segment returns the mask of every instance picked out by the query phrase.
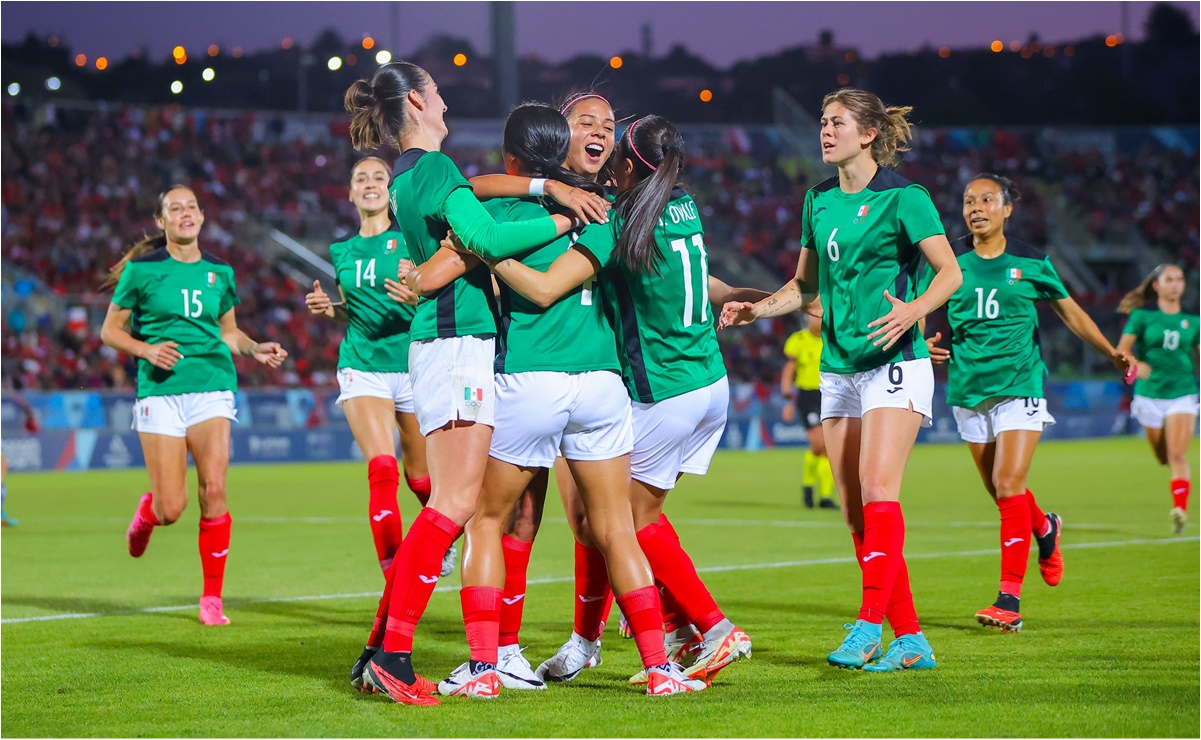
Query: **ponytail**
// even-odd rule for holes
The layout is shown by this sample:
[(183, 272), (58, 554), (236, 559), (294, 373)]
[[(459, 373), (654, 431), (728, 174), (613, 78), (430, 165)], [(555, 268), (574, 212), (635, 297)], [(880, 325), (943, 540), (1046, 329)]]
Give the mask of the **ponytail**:
[(1121, 300), (1116, 310), (1118, 314), (1130, 315), (1135, 310), (1145, 307), (1156, 298), (1156, 292), (1153, 287), (1165, 270), (1172, 266), (1170, 262), (1159, 265), (1152, 270), (1136, 288), (1126, 294)]
[(429, 75), (420, 67), (409, 62), (395, 61), (379, 67), (370, 81), (363, 79), (356, 80), (344, 94), (344, 107), (351, 115), (349, 131), (352, 144), (356, 150), (373, 150), (384, 144), (398, 146), (398, 135), (408, 126), (406, 102), (409, 92), (414, 90), (423, 95), (430, 80)]
[(604, 192), (601, 186), (563, 167), (570, 148), (571, 132), (566, 120), (558, 110), (540, 103), (524, 103), (511, 112), (506, 122), (503, 141), (503, 150), (523, 163), (532, 176), (548, 178), (603, 196)]
[(652, 115), (634, 121), (626, 131), (619, 145), (620, 156), (631, 161), (639, 181), (633, 188), (618, 195), (615, 205), (621, 224), (621, 231), (613, 254), (620, 265), (637, 274), (657, 273), (664, 257), (655, 241), (654, 231), (668, 204), (685, 156), (684, 142), (677, 129), (664, 118)]

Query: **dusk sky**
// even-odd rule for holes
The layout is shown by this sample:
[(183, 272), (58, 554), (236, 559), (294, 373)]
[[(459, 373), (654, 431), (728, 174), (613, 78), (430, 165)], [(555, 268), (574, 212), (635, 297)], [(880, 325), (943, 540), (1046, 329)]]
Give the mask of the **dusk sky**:
[[(1151, 2), (973, 2), (516, 2), (517, 52), (522, 55), (533, 53), (556, 62), (585, 51), (607, 55), (640, 48), (640, 26), (652, 24), (656, 55), (679, 43), (718, 66), (814, 41), (820, 29), (832, 29), (839, 44), (855, 47), (871, 58), (882, 52), (914, 50), (924, 46), (983, 47), (995, 39), (1024, 41), (1032, 31), (1044, 42), (1055, 43), (1121, 31), (1122, 5), (1126, 5), (1130, 36), (1139, 40)], [(371, 33), (383, 47), (403, 55), (437, 33), (466, 37), (482, 52), (490, 49), (488, 2), (399, 2), (399, 32), (393, 27), (391, 2), (18, 2), (6, 0), (0, 8), (3, 41), (19, 41), (28, 33), (59, 35), (75, 52), (119, 58), (143, 47), (156, 57), (166, 57), (177, 43), (196, 50), (215, 42), (227, 50), (238, 44), (248, 51), (276, 45), (286, 36), (307, 44), (327, 25), (335, 28), (350, 41)], [(1189, 14), (1197, 25), (1198, 2), (1173, 2)]]

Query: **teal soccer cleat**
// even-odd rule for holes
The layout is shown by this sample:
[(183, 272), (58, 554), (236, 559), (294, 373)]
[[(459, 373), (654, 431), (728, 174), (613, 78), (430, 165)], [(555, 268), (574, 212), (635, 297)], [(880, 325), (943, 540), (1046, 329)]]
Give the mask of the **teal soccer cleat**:
[(841, 646), (829, 655), (827, 659), (830, 665), (841, 668), (859, 669), (881, 653), (881, 625), (869, 623), (863, 620), (857, 620), (855, 624), (847, 624), (843, 627), (850, 631)]
[(932, 648), (922, 633), (904, 635), (892, 641), (883, 657), (875, 663), (864, 667), (864, 671), (875, 672), (885, 672), (912, 669), (928, 669), (937, 667)]

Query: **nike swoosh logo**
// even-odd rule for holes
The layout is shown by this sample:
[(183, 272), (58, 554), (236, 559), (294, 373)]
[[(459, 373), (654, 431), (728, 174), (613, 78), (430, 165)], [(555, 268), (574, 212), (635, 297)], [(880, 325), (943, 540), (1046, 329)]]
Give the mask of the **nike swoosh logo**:
[(893, 394), (903, 389), (899, 386), (886, 391), (890, 394)]
[(219, 552), (212, 552), (210, 556), (219, 558), (227, 555), (229, 551), (228, 548)]
[(1028, 411), (1027, 414), (1028, 417), (1031, 417), (1037, 414), (1039, 412), (1035, 411)]
[(590, 603), (602, 600), (605, 597), (601, 596), (589, 596), (579, 595), (579, 600), (584, 603)]
[(1008, 547), (1014, 544), (1025, 541), (1023, 538), (1013, 538), (1003, 543), (1003, 547)]
[(382, 510), (372, 517), (373, 521), (378, 522), (382, 521), (385, 518), (393, 513), (392, 511), (388, 510)]
[(906, 667), (911, 666), (920, 660), (923, 656), (919, 655), (912, 658), (903, 658), (902, 661)]
[(435, 584), (439, 580), (439, 576), (427, 576), (418, 574), (419, 579), (425, 584)]
[(525, 594), (521, 594), (516, 596), (511, 599), (507, 598), (502, 598), (503, 602), (508, 605), (513, 605), (519, 602), (523, 599)]
[(874, 551), (862, 558), (863, 562), (867, 562), (876, 557), (882, 556), (886, 556), (886, 553), (882, 552)]

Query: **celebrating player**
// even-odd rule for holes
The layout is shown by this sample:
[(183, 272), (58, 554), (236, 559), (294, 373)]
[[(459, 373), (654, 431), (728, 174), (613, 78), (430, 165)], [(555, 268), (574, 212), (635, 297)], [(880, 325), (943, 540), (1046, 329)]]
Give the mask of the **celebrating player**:
[(1131, 352), (1137, 343), (1139, 360), (1131, 412), (1143, 428), (1158, 462), (1170, 467), (1172, 504), (1170, 515), (1174, 532), (1179, 535), (1185, 526), (1191, 482), (1187, 453), (1197, 421), (1198, 409), (1197, 379), (1194, 368), (1199, 340), (1199, 316), (1182, 312), (1181, 297), (1186, 286), (1183, 270), (1176, 265), (1167, 264), (1159, 266), (1121, 301), (1117, 311), (1130, 317), (1123, 330), (1118, 349), (1122, 352)]
[[(453, 229), (467, 246), (482, 249), (539, 247), (570, 229), (574, 220), (561, 215), (498, 225), (475, 198), (470, 185), (450, 159), (439, 151), (448, 131), (443, 118), (446, 107), (429, 73), (412, 63), (396, 61), (379, 67), (371, 80), (357, 80), (345, 94), (345, 107), (351, 114), (350, 137), (357, 150), (373, 149), (385, 142), (401, 150), (389, 188), (390, 206), (417, 269), (406, 276), (405, 285), (430, 298), (419, 304), (412, 323), (409, 362), (416, 418), (426, 441), (431, 484), (430, 503), (417, 515), (394, 558), (372, 638), (383, 628), (382, 648), (365, 666), (364, 684), (403, 704), (437, 704), (426, 681), (419, 682), (411, 661), (413, 634), (437, 582), (443, 556), (476, 509), (494, 422), (495, 398), (492, 370), (496, 327), (491, 300), (492, 282), (486, 269), (470, 269), (449, 249), (449, 259), (432, 260), (446, 231)], [(472, 663), (472, 675), (495, 674), (493, 663)], [(469, 605), (476, 611), (499, 611), (499, 593), (493, 603)]]
[(781, 392), (790, 403), (784, 406), (782, 416), (784, 423), (792, 423), (799, 416), (807, 431), (809, 447), (804, 456), (802, 472), (803, 502), (808, 509), (814, 506), (814, 486), (820, 486), (820, 508), (838, 508), (833, 499), (834, 480), (826, 450), (821, 421), (820, 366), (821, 342), (821, 317), (806, 314), (806, 327), (794, 333), (785, 341), (784, 352), (787, 359), (781, 373)]
[[(395, 279), (401, 262), (409, 257), (402, 233), (393, 229), (388, 212), (387, 189), (390, 173), (383, 160), (368, 156), (352, 168), (349, 199), (355, 206), (361, 223), (357, 233), (330, 246), (341, 302), (335, 304), (316, 280), (313, 291), (306, 296), (306, 304), (313, 315), (323, 315), (348, 325), (339, 352), (338, 380), (341, 392), (337, 400), (368, 463), (369, 499), (369, 521), (380, 567), (386, 575), (403, 535), (402, 523), (397, 497), (399, 474), (395, 452), (395, 429), (399, 427), (403, 469), (406, 482), (423, 506), (429, 499), (430, 483), (425, 457), (425, 442), (414, 415), (412, 388), (408, 373), (409, 331), (418, 297)], [(448, 575), (454, 568), (456, 553), (453, 544), (444, 559), (441, 575)]]
[[(933, 375), (927, 349), (916, 326), (919, 320), (946, 301), (963, 280), (929, 193), (889, 169), (910, 136), (909, 107), (886, 107), (873, 93), (846, 87), (823, 99), (820, 136), (823, 161), (837, 167), (838, 175), (812, 188), (805, 197), (802, 226), (802, 250), (795, 279), (759, 303), (731, 303), (723, 309), (722, 326), (740, 325), (804, 308), (819, 294), (823, 308), (823, 347), (821, 361), (821, 413), (828, 453), (862, 573), (862, 599), (858, 618), (840, 647), (827, 657), (833, 666), (881, 671), (935, 667), (933, 652), (918, 623), (903, 552), (905, 529), (899, 498), (904, 468), (920, 427), (931, 423)], [(915, 294), (918, 263), (923, 254), (937, 274), (922, 296)], [(886, 615), (896, 637), (880, 661), (882, 621)]]
[[(221, 601), (224, 573), (230, 547), (231, 520), (227, 505), (226, 480), (230, 446), (230, 420), (236, 418), (234, 395), (237, 379), (231, 353), (252, 358), (270, 367), (278, 367), (288, 355), (276, 342), (256, 343), (237, 327), (233, 306), (239, 304), (232, 267), (201, 249), (197, 243), (205, 217), (191, 188), (176, 185), (159, 196), (154, 221), (163, 234), (137, 242), (111, 270), (102, 288), (116, 287), (100, 333), (103, 343), (139, 359), (134, 425), (139, 433), (151, 489), (142, 496), (126, 535), (130, 555), (142, 556), (155, 526), (174, 524), (186, 507), (188, 458), (190, 452), (196, 464), (200, 513), (199, 547), (204, 581), (198, 620), (205, 625), (229, 625)], [(129, 333), (130, 319), (136, 319), (134, 334)]]
[[(697, 206), (676, 180), (684, 158), (684, 142), (673, 125), (656, 115), (633, 121), (618, 145), (614, 173), (618, 191), (615, 221), (586, 227), (575, 244), (541, 273), (509, 258), (494, 265), (495, 273), (519, 293), (539, 305), (548, 305), (583, 284), (590, 297), (600, 295), (619, 335), (618, 350), (627, 389), (633, 401), (632, 502), (637, 537), (657, 579), (687, 617), (683, 621), (688, 634), (667, 636), (668, 657), (681, 654), (672, 641), (695, 645), (695, 662), (685, 670), (689, 677), (709, 680), (731, 662), (750, 655), (751, 639), (724, 616), (705, 587), (662, 510), (663, 501), (682, 473), (705, 474), (724, 427), (728, 402), (728, 383), (713, 329), (713, 318), (708, 299), (708, 264)], [(544, 675), (573, 676), (595, 658), (596, 643), (577, 633), (538, 671)], [(646, 671), (630, 679), (635, 684), (647, 681)], [(473, 250), (489, 259), (498, 254)], [(601, 278), (594, 295), (591, 281)], [(696, 637), (688, 622), (703, 632)]]
[[(1112, 347), (1093, 321), (1069, 295), (1048, 257), (1030, 246), (1005, 234), (1005, 226), (1020, 195), (1010, 179), (994, 174), (980, 174), (967, 185), (963, 198), (963, 217), (970, 233), (952, 244), (965, 281), (947, 303), (953, 353), (936, 346), (940, 333), (926, 341), (935, 364), (950, 360), (947, 399), (989, 494), (994, 498), (1000, 514), (1001, 580), (996, 603), (976, 613), (979, 623), (1012, 632), (1021, 630), (1020, 597), (1030, 551), (1030, 533), (1037, 539), (1041, 577), (1050, 587), (1059, 584), (1064, 565), (1059, 548), (1061, 521), (1056, 513), (1043, 514), (1026, 482), (1035, 449), (1045, 427), (1054, 423), (1043, 393), (1045, 369), (1038, 342), (1037, 302), (1047, 300), (1071, 331), (1124, 371), (1129, 359)], [(925, 271), (923, 286), (933, 275)]]

